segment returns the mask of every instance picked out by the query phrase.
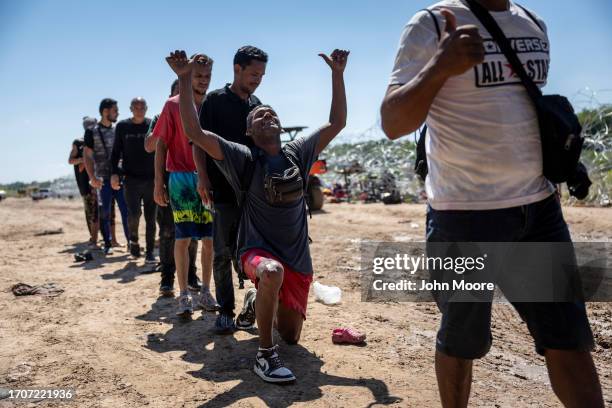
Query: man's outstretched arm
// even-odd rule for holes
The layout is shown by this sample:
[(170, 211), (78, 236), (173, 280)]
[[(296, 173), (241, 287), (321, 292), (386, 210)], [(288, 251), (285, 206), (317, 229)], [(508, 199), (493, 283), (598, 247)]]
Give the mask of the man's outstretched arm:
[(200, 125), (194, 101), (191, 80), (194, 61), (188, 60), (185, 51), (176, 51), (170, 54), (166, 60), (179, 79), (179, 103), (181, 118), (183, 129), (188, 138), (201, 148), (213, 158), (217, 160), (223, 160), (224, 158), (218, 139), (217, 135), (211, 132), (203, 130)]
[(348, 59), (349, 51), (335, 49), (329, 57), (324, 54), (319, 54), (331, 68), (332, 72), (332, 100), (330, 112), (329, 122), (320, 129), (319, 134), (319, 140), (314, 154), (317, 155), (335, 138), (346, 125), (347, 113), (347, 106), (344, 79), (343, 74)]

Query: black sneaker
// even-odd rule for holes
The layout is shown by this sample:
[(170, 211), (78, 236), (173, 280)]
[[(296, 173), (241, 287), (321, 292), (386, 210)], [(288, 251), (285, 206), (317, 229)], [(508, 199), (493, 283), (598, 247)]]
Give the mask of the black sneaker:
[(130, 242), (129, 245), (129, 251), (132, 256), (136, 258), (139, 258), (141, 255), (141, 249), (139, 244), (135, 242)]
[(192, 276), (188, 276), (188, 288), (190, 291), (199, 292), (201, 289), (201, 283), (198, 277), (196, 276), (190, 275)]
[(113, 251), (112, 246), (105, 246), (103, 250), (104, 255), (112, 255), (113, 253)]
[(232, 257), (232, 262), (234, 270), (238, 272), (237, 273), (239, 281), (239, 289), (244, 289), (244, 283), (248, 278), (247, 276), (240, 267), (237, 261), (236, 257)]
[(262, 349), (260, 348), (257, 354), (254, 369), (255, 373), (266, 382), (275, 383), (286, 383), (295, 381), (296, 379), (292, 372), (287, 368), (285, 367), (276, 350), (278, 347), (277, 345), (269, 349)]
[(157, 264), (157, 260), (153, 253), (151, 252), (147, 252), (145, 256), (145, 264), (150, 265), (155, 265)]
[(217, 334), (230, 334), (234, 332), (236, 328), (234, 321), (233, 316), (225, 313), (220, 313), (216, 319), (214, 329)]
[(160, 287), (159, 291), (161, 296), (168, 297), (174, 297), (174, 287), (173, 285), (174, 281), (174, 277), (171, 275), (167, 276), (162, 276), (161, 282), (160, 283)]
[(236, 319), (236, 325), (237, 329), (242, 330), (248, 330), (253, 328), (255, 324), (256, 320), (255, 309), (255, 303), (257, 291), (255, 288), (251, 288), (245, 294), (243, 306), (242, 310), (239, 314)]

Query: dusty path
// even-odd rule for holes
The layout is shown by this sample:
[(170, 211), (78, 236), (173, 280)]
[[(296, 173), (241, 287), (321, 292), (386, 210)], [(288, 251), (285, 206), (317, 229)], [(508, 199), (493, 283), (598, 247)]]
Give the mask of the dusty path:
[[(212, 407), (232, 405), (241, 407), (305, 405), (319, 407), (365, 407), (378, 403), (404, 407), (439, 406), (433, 366), (433, 346), (439, 315), (434, 304), (360, 303), (358, 239), (401, 240), (421, 240), (423, 233), (424, 207), (415, 205), (328, 205), (310, 220), (316, 280), (343, 288), (343, 304), (331, 308), (315, 302), (311, 294), (301, 345), (291, 347), (281, 344), (281, 355), (299, 379), (295, 385), (281, 387), (263, 384), (251, 371), (257, 340), (254, 334), (239, 331), (232, 336), (215, 336), (211, 331), (215, 315), (197, 312), (192, 322), (179, 322), (174, 316), (174, 302), (157, 296), (159, 274), (141, 274), (143, 261), (133, 262), (120, 250), (103, 264), (96, 260), (83, 266), (73, 263), (73, 253), (82, 247), (86, 237), (80, 202), (49, 200), (37, 204), (25, 199), (9, 199), (0, 204), (0, 388), (39, 387), (74, 387), (78, 395), (75, 407)], [(493, 319), (494, 344), (490, 354), (476, 365), (471, 405), (491, 407), (560, 406), (550, 390), (543, 359), (535, 354), (527, 331), (513, 310), (496, 304)], [(608, 405), (612, 402), (612, 305), (608, 304), (591, 305), (590, 316), (598, 344), (595, 355)], [(575, 240), (611, 240), (612, 236), (612, 209), (568, 208), (566, 212)], [(36, 296), (16, 298), (5, 289), (18, 282), (37, 284), (54, 281), (67, 290), (55, 299)], [(361, 348), (334, 346), (329, 339), (332, 327), (351, 324), (368, 333), (368, 345)], [(39, 231), (63, 228), (64, 234), (35, 236)], [(43, 402), (31, 406), (62, 406), (68, 404)], [(0, 400), (0, 407), (12, 406), (8, 399)], [(236, 289), (237, 300), (241, 303), (244, 291)]]

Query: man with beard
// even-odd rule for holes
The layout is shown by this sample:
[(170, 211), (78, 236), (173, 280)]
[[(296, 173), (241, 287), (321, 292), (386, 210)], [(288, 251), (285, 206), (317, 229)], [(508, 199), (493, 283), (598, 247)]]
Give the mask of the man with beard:
[[(260, 84), (265, 73), (268, 56), (264, 51), (252, 46), (243, 46), (236, 53), (233, 60), (234, 72), (233, 82), (208, 94), (200, 112), (201, 127), (218, 135), (226, 140), (252, 147), (252, 140), (246, 136), (246, 118), (253, 108), (261, 104), (260, 100), (253, 94)], [(235, 249), (236, 236), (240, 215), (236, 197), (230, 185), (212, 160), (206, 161), (206, 155), (202, 149), (194, 145), (194, 158), (199, 174), (208, 174), (210, 181), (215, 208), (214, 223), (214, 260), (213, 267), (216, 290), (216, 297), (220, 305), (220, 313), (215, 323), (216, 333), (231, 333), (235, 328), (233, 316), (235, 304), (234, 291), (232, 280), (232, 262)], [(200, 180), (199, 186), (205, 186), (204, 181)], [(201, 193), (206, 194), (205, 188)]]
[(104, 241), (104, 254), (112, 254), (112, 242), (110, 230), (110, 216), (112, 204), (114, 198), (120, 209), (125, 238), (129, 243), (128, 216), (127, 207), (125, 202), (123, 190), (120, 185), (116, 190), (111, 185), (111, 175), (112, 169), (111, 158), (115, 135), (115, 129), (112, 124), (117, 121), (118, 113), (117, 101), (106, 97), (101, 102), (99, 108), (101, 119), (91, 130), (86, 131), (84, 139), (85, 145), (84, 152), (85, 166), (90, 179), (90, 185), (97, 189), (98, 197), (100, 227)]

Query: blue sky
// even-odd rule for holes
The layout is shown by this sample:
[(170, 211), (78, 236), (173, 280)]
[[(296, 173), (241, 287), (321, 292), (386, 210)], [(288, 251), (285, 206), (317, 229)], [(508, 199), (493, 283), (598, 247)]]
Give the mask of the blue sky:
[[(129, 100), (140, 95), (148, 99), (149, 117), (161, 110), (174, 76), (163, 60), (169, 51), (182, 47), (189, 52), (202, 51), (215, 58), (211, 91), (232, 80), (232, 58), (236, 49), (249, 43), (268, 51), (270, 58), (266, 76), (257, 93), (261, 100), (276, 107), (283, 124), (316, 127), (325, 121), (329, 111), (330, 93), (329, 70), (316, 54), (337, 47), (352, 50), (346, 77), (350, 119), (342, 138), (361, 133), (375, 124), (402, 28), (414, 13), (432, 2), (419, 0), (286, 2), (282, 1), (187, 1), (175, 2), (141, 1), (115, 1), (95, 2), (73, 1), (0, 0), (0, 86), (3, 96), (0, 100), (0, 183), (51, 179), (72, 172), (67, 160), (72, 139), (82, 135), (81, 117), (85, 115), (96, 115), (99, 102), (104, 96), (119, 100), (120, 119), (129, 118)], [(612, 103), (612, 26), (609, 22), (612, 6), (609, 0), (522, 0), (522, 4), (536, 11), (547, 22), (551, 43), (551, 70), (547, 92), (567, 94), (579, 107), (589, 102), (577, 93), (586, 88), (596, 91), (599, 101)]]

